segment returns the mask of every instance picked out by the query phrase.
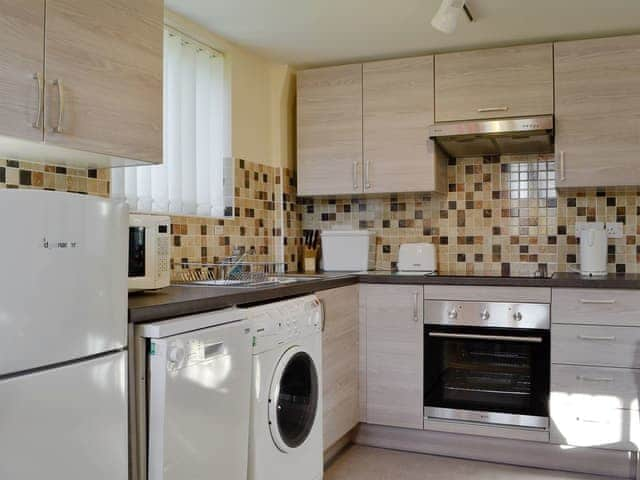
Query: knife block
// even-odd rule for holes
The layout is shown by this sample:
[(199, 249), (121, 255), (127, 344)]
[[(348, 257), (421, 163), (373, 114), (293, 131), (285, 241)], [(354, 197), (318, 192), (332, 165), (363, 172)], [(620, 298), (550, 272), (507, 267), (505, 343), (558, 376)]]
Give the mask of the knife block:
[(304, 247), (304, 251), (303, 258), (304, 258), (303, 267), (305, 273), (317, 273), (317, 267), (318, 249), (316, 248)]

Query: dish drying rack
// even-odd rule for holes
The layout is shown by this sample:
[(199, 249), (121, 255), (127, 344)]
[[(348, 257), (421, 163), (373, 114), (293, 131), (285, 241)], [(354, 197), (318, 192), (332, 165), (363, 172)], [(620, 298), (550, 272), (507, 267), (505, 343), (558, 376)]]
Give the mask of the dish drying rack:
[(270, 283), (285, 275), (285, 262), (225, 261), (217, 263), (186, 262), (181, 264), (186, 270), (177, 273), (174, 281), (181, 283), (206, 282), (216, 282), (217, 285), (227, 285), (250, 284)]

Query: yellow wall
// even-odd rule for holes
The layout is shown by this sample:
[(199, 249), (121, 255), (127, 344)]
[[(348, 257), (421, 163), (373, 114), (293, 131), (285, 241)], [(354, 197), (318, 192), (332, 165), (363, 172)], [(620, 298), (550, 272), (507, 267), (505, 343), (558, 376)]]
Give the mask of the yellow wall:
[(253, 162), (279, 166), (292, 166), (295, 162), (295, 150), (292, 146), (295, 138), (295, 129), (293, 124), (295, 116), (295, 88), (294, 71), (287, 65), (278, 64), (238, 46), (212, 33), (202, 26), (172, 11), (166, 11), (165, 22), (172, 27), (190, 35), (199, 41), (224, 52), (226, 58), (230, 85), (231, 149), (232, 156)]

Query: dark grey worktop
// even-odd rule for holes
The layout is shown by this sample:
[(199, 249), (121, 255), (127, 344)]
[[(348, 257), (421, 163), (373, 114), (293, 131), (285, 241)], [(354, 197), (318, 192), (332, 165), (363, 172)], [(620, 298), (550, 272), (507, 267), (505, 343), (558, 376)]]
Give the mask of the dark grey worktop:
[(320, 275), (315, 279), (293, 284), (250, 288), (212, 286), (214, 287), (175, 285), (158, 291), (133, 294), (129, 295), (129, 323), (143, 323), (210, 311), (235, 306), (243, 306), (303, 295), (338, 287), (361, 283), (431, 285), (490, 286), (537, 287), (558, 288), (640, 289), (640, 274), (614, 274), (598, 278), (586, 278), (574, 273), (556, 273), (550, 278), (479, 276), (427, 276), (419, 274), (403, 274), (380, 271), (374, 271), (365, 273), (328, 273)]

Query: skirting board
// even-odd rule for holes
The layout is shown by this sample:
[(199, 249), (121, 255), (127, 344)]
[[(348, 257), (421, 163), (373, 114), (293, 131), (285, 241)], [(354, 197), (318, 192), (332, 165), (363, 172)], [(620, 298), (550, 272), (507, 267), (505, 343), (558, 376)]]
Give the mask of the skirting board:
[(323, 461), (324, 459), (324, 466), (325, 470), (329, 467), (334, 460), (350, 445), (354, 443), (354, 440), (357, 434), (358, 425), (344, 435), (337, 441), (331, 446), (324, 450)]
[(531, 467), (601, 475), (612, 478), (636, 479), (637, 453), (593, 448), (571, 448), (545, 443), (446, 433), (433, 431), (408, 429), (367, 424), (361, 424), (356, 435), (355, 444), (405, 451), (438, 455)]

